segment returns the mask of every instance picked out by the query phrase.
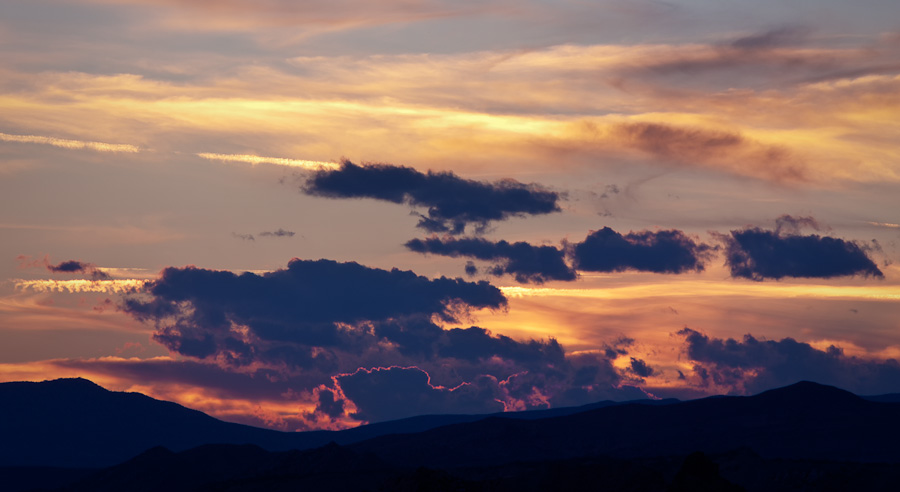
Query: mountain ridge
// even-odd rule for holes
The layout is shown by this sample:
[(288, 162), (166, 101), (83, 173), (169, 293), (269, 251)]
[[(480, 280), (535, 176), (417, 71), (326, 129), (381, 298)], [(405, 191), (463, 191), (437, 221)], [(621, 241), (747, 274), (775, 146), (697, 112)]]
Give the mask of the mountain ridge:
[[(724, 487), (740, 482), (748, 490), (830, 490), (831, 483), (870, 484), (866, 490), (887, 490), (879, 484), (896, 483), (900, 476), (900, 404), (859, 397), (843, 390), (805, 381), (752, 396), (719, 396), (681, 402), (598, 402), (587, 406), (515, 415), (447, 416), (448, 425), (437, 426), (441, 416), (424, 416), (360, 431), (284, 433), (223, 422), (196, 411), (138, 394), (110, 392), (86, 380), (48, 384), (41, 389), (95, 396), (95, 401), (62, 407), (77, 417), (110, 401), (151, 404), (154, 409), (168, 410), (215, 429), (239, 428), (297, 441), (281, 441), (279, 445), (301, 444), (292, 450), (265, 449), (255, 443), (205, 443), (192, 447), (185, 441), (176, 441), (182, 448), (154, 445), (126, 457), (114, 465), (92, 473), (36, 468), (31, 471), (0, 467), (0, 476), (16, 477), (15, 492), (38, 486), (69, 491), (158, 490), (294, 490), (300, 488), (343, 490), (373, 489), (373, 484), (381, 484), (379, 490), (542, 490), (566, 483), (570, 490), (590, 490), (578, 486), (598, 473), (627, 490), (672, 490), (693, 474)], [(0, 386), (0, 417), (10, 414), (7, 395), (35, 383)], [(77, 450), (86, 443), (78, 440), (66, 449), (66, 435), (56, 436), (56, 449)], [(346, 439), (349, 443), (313, 444), (327, 437)], [(0, 430), (7, 437), (11, 419), (0, 418)], [(770, 489), (767, 481), (779, 482), (778, 488)], [(3, 451), (10, 440), (0, 440)]]
[[(285, 432), (222, 421), (197, 410), (164, 400), (158, 400), (140, 393), (111, 391), (85, 378), (63, 378), (38, 382), (14, 382), (0, 383), (0, 435), (7, 437), (0, 440), (0, 466), (104, 467), (119, 463), (155, 446), (162, 446), (176, 452), (207, 444), (254, 444), (270, 451), (317, 448), (332, 441), (344, 445), (387, 434), (419, 432), (446, 425), (476, 421), (495, 414), (450, 414), (424, 415), (370, 424), (340, 431)], [(518, 419), (535, 419), (575, 413), (592, 408), (619, 405), (626, 402), (601, 401), (582, 406), (510, 413), (503, 416)], [(678, 400), (640, 400), (649, 405), (669, 404)]]

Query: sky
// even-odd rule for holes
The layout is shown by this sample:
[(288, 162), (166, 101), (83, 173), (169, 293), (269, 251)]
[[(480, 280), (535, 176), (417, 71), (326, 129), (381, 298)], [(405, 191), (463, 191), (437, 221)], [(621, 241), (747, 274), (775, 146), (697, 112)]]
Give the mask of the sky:
[(359, 1), (5, 0), (0, 9), (0, 382), (85, 376), (111, 390), (140, 392), (195, 408), (225, 420), (285, 430), (336, 429), (421, 414), (510, 411), (577, 405), (596, 401), (754, 393), (807, 379), (865, 394), (900, 392), (900, 34), (900, 4), (892, 0), (774, 2), (614, 0)]

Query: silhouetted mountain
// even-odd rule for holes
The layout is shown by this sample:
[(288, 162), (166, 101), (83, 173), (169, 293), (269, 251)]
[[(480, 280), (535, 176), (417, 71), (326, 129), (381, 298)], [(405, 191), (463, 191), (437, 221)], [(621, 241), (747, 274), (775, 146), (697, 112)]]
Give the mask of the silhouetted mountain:
[(98, 470), (87, 468), (30, 467), (0, 467), (0, 490), (7, 492), (16, 492), (34, 490), (50, 490), (57, 489), (84, 479), (94, 474)]
[(235, 490), (360, 490), (364, 484), (384, 481), (395, 472), (374, 456), (363, 456), (333, 443), (314, 450), (279, 452), (269, 452), (253, 445), (208, 445), (177, 453), (159, 447), (151, 449), (127, 462), (109, 468), (64, 489), (73, 492), (127, 491), (132, 492), (214, 490), (218, 491)]
[(713, 462), (703, 452), (696, 452), (687, 456), (681, 468), (666, 492), (745, 492), (744, 488), (729, 482), (719, 475), (719, 465)]
[(502, 465), (439, 469), (426, 467), (406, 468), (389, 465), (371, 455), (362, 455), (333, 443), (317, 450), (270, 453), (251, 446), (215, 445), (178, 453), (157, 449), (60, 490), (64, 492), (163, 491), (269, 492), (305, 490), (414, 492), (423, 491), (543, 492), (550, 490), (580, 491), (679, 492), (726, 492), (867, 491), (894, 491), (900, 477), (900, 465), (893, 464), (764, 459), (746, 449), (715, 455), (693, 453), (687, 456), (644, 458), (587, 457), (564, 460), (517, 462)]
[(532, 419), (493, 417), (435, 428), (418, 433), (385, 435), (347, 446), (332, 443), (314, 450), (270, 452), (255, 446), (209, 445), (179, 452), (156, 447), (134, 458), (71, 484), (65, 491), (161, 490), (178, 491), (397, 490), (537, 491), (546, 490), (681, 491), (767, 491), (894, 490), (900, 478), (900, 404), (869, 401), (833, 387), (804, 382), (749, 397), (717, 397), (659, 405), (635, 403), (600, 407), (566, 415)]
[(208, 443), (254, 443), (270, 449), (291, 449), (296, 441), (295, 435), (219, 421), (198, 411), (188, 409), (174, 403), (161, 401), (136, 393), (110, 392), (85, 379), (63, 379), (38, 383), (0, 383), (0, 465), (36, 465), (70, 467), (100, 467), (115, 464), (155, 446), (163, 446), (175, 450), (184, 450)]
[(504, 412), (489, 414), (452, 414), (424, 415), (384, 422), (375, 423), (335, 432), (319, 431), (308, 433), (315, 437), (316, 445), (320, 446), (328, 442), (334, 442), (342, 445), (351, 444), (383, 435), (416, 433), (448, 425), (475, 422), (486, 418), (497, 417), (518, 420), (534, 420), (571, 415), (595, 409), (621, 405), (633, 404), (657, 406), (674, 404), (680, 401), (676, 399), (670, 398), (658, 400), (645, 399), (622, 402), (607, 400), (574, 407), (565, 407), (515, 412)]
[[(471, 422), (483, 419), (487, 415), (430, 415), (368, 425), (342, 431), (282, 432), (225, 422), (174, 403), (157, 400), (138, 393), (111, 392), (83, 378), (39, 382), (0, 383), (0, 466), (104, 467), (119, 463), (155, 446), (161, 446), (176, 452), (207, 444), (253, 444), (270, 451), (317, 448), (330, 442), (349, 444), (387, 434), (414, 433), (454, 423)], [(620, 402), (605, 401), (586, 406), (504, 414), (517, 419), (533, 419), (577, 413), (586, 409), (621, 404)], [(646, 400), (647, 404), (663, 404), (678, 400), (656, 401)]]
[(869, 401), (883, 402), (900, 403), (900, 393), (892, 393), (890, 394), (874, 395), (863, 396), (861, 397)]
[(683, 456), (695, 451), (720, 453), (743, 447), (750, 449), (766, 458), (781, 458), (899, 462), (900, 456), (900, 405), (868, 401), (836, 388), (805, 382), (749, 397), (714, 397), (661, 406), (630, 404), (597, 409), (568, 416), (529, 421), (495, 417), (471, 423), (446, 426), (415, 434), (383, 436), (351, 446), (359, 451), (374, 452), (390, 463), (407, 466), (452, 467), (501, 464), (517, 461), (538, 461), (603, 455), (622, 457)]

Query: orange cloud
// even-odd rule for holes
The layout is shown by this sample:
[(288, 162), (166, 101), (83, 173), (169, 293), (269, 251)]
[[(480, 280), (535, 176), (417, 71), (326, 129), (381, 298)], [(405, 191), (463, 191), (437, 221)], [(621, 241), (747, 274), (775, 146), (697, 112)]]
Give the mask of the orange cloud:
[[(4, 122), (35, 133), (77, 135), (80, 142), (99, 142), (114, 135), (155, 153), (184, 152), (208, 158), (276, 163), (330, 162), (343, 155), (351, 160), (409, 163), (431, 168), (480, 169), (485, 165), (522, 172), (547, 170), (549, 166), (603, 166), (626, 159), (654, 166), (688, 165), (762, 179), (831, 187), (844, 182), (900, 182), (900, 155), (894, 143), (900, 78), (888, 69), (897, 59), (892, 51), (798, 46), (786, 34), (737, 39), (729, 44), (562, 45), (534, 50), (405, 55), (297, 57), (289, 61), (303, 71), (254, 64), (235, 67), (231, 76), (208, 77), (196, 68), (196, 60), (172, 61), (189, 82), (176, 84), (131, 74), (103, 76), (72, 72), (29, 75), (29, 90), (0, 94)], [(703, 87), (678, 75), (675, 63), (725, 76), (702, 77)], [(219, 148), (192, 149), (196, 137), (219, 142)], [(729, 70), (738, 68), (754, 77), (736, 77)]]

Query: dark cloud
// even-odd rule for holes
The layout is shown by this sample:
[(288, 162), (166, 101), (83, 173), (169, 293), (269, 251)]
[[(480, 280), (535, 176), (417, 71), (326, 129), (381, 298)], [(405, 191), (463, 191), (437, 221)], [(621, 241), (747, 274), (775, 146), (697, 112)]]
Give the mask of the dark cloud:
[(549, 280), (574, 280), (577, 274), (565, 261), (565, 252), (553, 246), (535, 246), (525, 242), (510, 243), (504, 240), (492, 242), (482, 238), (441, 238), (434, 237), (425, 239), (412, 239), (405, 244), (408, 249), (422, 253), (430, 253), (453, 257), (461, 256), (500, 262), (487, 270), (492, 274), (498, 276), (506, 274), (514, 276), (517, 281), (523, 283), (542, 283)]
[(427, 215), (422, 215), (418, 226), (432, 232), (462, 233), (467, 225), (474, 225), (476, 230), (484, 229), (490, 221), (504, 220), (512, 216), (548, 214), (559, 211), (559, 194), (545, 189), (535, 184), (525, 184), (511, 180), (504, 180), (491, 183), (464, 179), (450, 172), (432, 172), (422, 173), (412, 168), (387, 164), (367, 164), (360, 166), (345, 160), (340, 170), (317, 170), (306, 182), (304, 192), (311, 195), (335, 198), (369, 198), (427, 208)]
[(641, 378), (645, 378), (650, 376), (655, 373), (654, 369), (648, 365), (645, 361), (632, 357), (629, 368), (632, 373)]
[(368, 422), (402, 418), (421, 414), (470, 413), (484, 413), (579, 405), (604, 400), (644, 399), (648, 396), (637, 388), (620, 384), (622, 377), (609, 360), (598, 354), (579, 354), (570, 356), (538, 369), (520, 371), (503, 378), (487, 373), (474, 376), (462, 383), (452, 386), (441, 386), (434, 381), (433, 370), (427, 371), (419, 367), (382, 367), (371, 369), (362, 369), (335, 377), (335, 386), (357, 409), (353, 417)]
[(275, 231), (268, 231), (260, 232), (258, 235), (262, 237), (293, 237), (296, 233), (292, 231), (288, 231), (280, 228)]
[(107, 273), (101, 270), (91, 263), (82, 262), (77, 260), (68, 260), (55, 265), (46, 263), (46, 268), (50, 271), (56, 273), (78, 273), (90, 276), (92, 280), (107, 280), (111, 278)]
[(455, 328), (445, 331), (437, 346), (439, 356), (446, 358), (453, 358), (474, 361), (484, 360), (497, 357), (516, 362), (528, 367), (550, 364), (560, 364), (564, 362), (565, 354), (560, 344), (554, 339), (544, 342), (532, 340), (525, 342), (520, 342), (503, 335), (492, 335), (488, 330), (474, 326), (467, 328)]
[(819, 235), (799, 235), (800, 226), (819, 227), (812, 217), (795, 218), (786, 215), (779, 218), (774, 231), (752, 227), (731, 231), (730, 236), (721, 236), (726, 246), (726, 263), (730, 268), (732, 276), (762, 281), (767, 278), (774, 279), (793, 277), (826, 278), (857, 275), (883, 277), (882, 273), (866, 253), (866, 247), (855, 242)]
[(333, 391), (327, 388), (323, 388), (317, 392), (317, 401), (316, 410), (326, 415), (332, 419), (336, 419), (344, 414), (345, 402), (343, 399), (338, 399)]
[[(147, 284), (145, 297), (133, 296), (125, 300), (124, 310), (137, 318), (155, 321), (158, 328), (154, 338), (169, 348), (183, 354), (203, 358), (216, 354), (225, 355), (237, 363), (258, 352), (255, 340), (303, 344), (312, 347), (345, 346), (363, 334), (358, 330), (345, 329), (343, 325), (357, 325), (362, 322), (382, 321), (407, 316), (434, 316), (446, 321), (455, 321), (461, 308), (497, 308), (505, 306), (506, 300), (498, 289), (483, 281), (476, 283), (442, 277), (434, 280), (396, 269), (390, 271), (365, 267), (354, 262), (342, 263), (326, 260), (313, 261), (294, 259), (283, 269), (261, 275), (246, 272), (239, 275), (226, 271), (216, 271), (189, 267), (164, 269), (160, 278)], [(310, 363), (325, 356), (317, 351), (309, 360), (299, 359), (296, 363)]]
[(470, 414), (499, 412), (504, 410), (504, 406), (498, 399), (500, 392), (496, 379), (484, 376), (452, 388), (433, 385), (428, 373), (418, 367), (388, 367), (369, 370), (361, 369), (351, 374), (341, 375), (335, 378), (345, 396), (355, 404), (357, 411), (350, 417), (369, 422), (392, 420), (417, 415), (455, 413)]
[(610, 343), (605, 344), (603, 349), (606, 357), (610, 359), (614, 359), (621, 355), (627, 355), (628, 353), (627, 348), (634, 344), (635, 340), (632, 338), (622, 336)]
[[(496, 276), (510, 274), (520, 283), (542, 283), (549, 280), (571, 281), (577, 278), (576, 270), (612, 272), (631, 269), (659, 273), (681, 273), (689, 271), (702, 271), (713, 250), (711, 246), (696, 241), (680, 231), (672, 230), (631, 232), (625, 236), (607, 227), (597, 231), (592, 231), (583, 242), (574, 244), (562, 249), (551, 246), (536, 246), (523, 242), (510, 243), (503, 240), (494, 242), (481, 238), (440, 238), (414, 239), (407, 242), (406, 247), (413, 251), (455, 257), (463, 256), (500, 262), (485, 270)], [(467, 265), (467, 273), (473, 274), (478, 271), (473, 265)], [(570, 257), (573, 267), (565, 260)]]
[(236, 238), (248, 241), (255, 241), (255, 237), (251, 234), (242, 234), (234, 232), (232, 232), (232, 236)]
[(741, 340), (712, 338), (688, 327), (677, 333), (685, 338), (685, 354), (696, 363), (694, 370), (694, 383), (701, 386), (713, 384), (725, 387), (736, 393), (754, 393), (807, 380), (835, 386), (860, 394), (880, 394), (900, 391), (900, 363), (893, 359), (881, 360), (870, 360), (844, 354), (842, 349), (833, 345), (824, 350), (817, 349), (808, 344), (789, 338), (778, 340), (760, 340), (748, 334)]
[[(621, 385), (635, 379), (611, 365), (620, 352), (567, 354), (557, 340), (518, 340), (477, 327), (442, 327), (468, 318), (467, 309), (504, 308), (506, 300), (499, 290), (487, 283), (444, 278), (430, 279), (395, 269), (390, 271), (328, 260), (309, 261), (293, 259), (285, 269), (260, 275), (185, 267), (164, 269), (158, 279), (146, 284), (144, 291), (125, 297), (123, 311), (155, 325), (154, 339), (174, 352), (195, 360), (194, 366), (212, 367), (201, 376), (186, 376), (179, 372), (170, 374), (172, 379), (206, 377), (219, 381), (221, 372), (233, 371), (245, 374), (237, 379), (240, 384), (266, 379), (284, 393), (285, 384), (317, 409), (298, 413), (291, 426), (332, 425), (352, 419), (376, 421), (423, 413), (480, 412), (583, 404), (598, 400), (644, 397), (639, 390)], [(149, 374), (151, 366), (127, 366), (133, 374)], [(633, 342), (624, 338), (611, 343), (622, 348)], [(183, 365), (165, 367), (177, 372)]]
[(625, 236), (607, 227), (600, 230), (591, 232), (583, 242), (573, 245), (572, 254), (575, 268), (584, 271), (612, 272), (632, 269), (660, 273), (681, 273), (689, 271), (702, 271), (712, 249), (709, 245), (696, 242), (681, 231), (671, 230), (630, 232)]
[(57, 265), (48, 265), (47, 269), (52, 272), (77, 273), (82, 273), (87, 267), (88, 269), (88, 264), (75, 260), (71, 260), (67, 261), (63, 261)]

